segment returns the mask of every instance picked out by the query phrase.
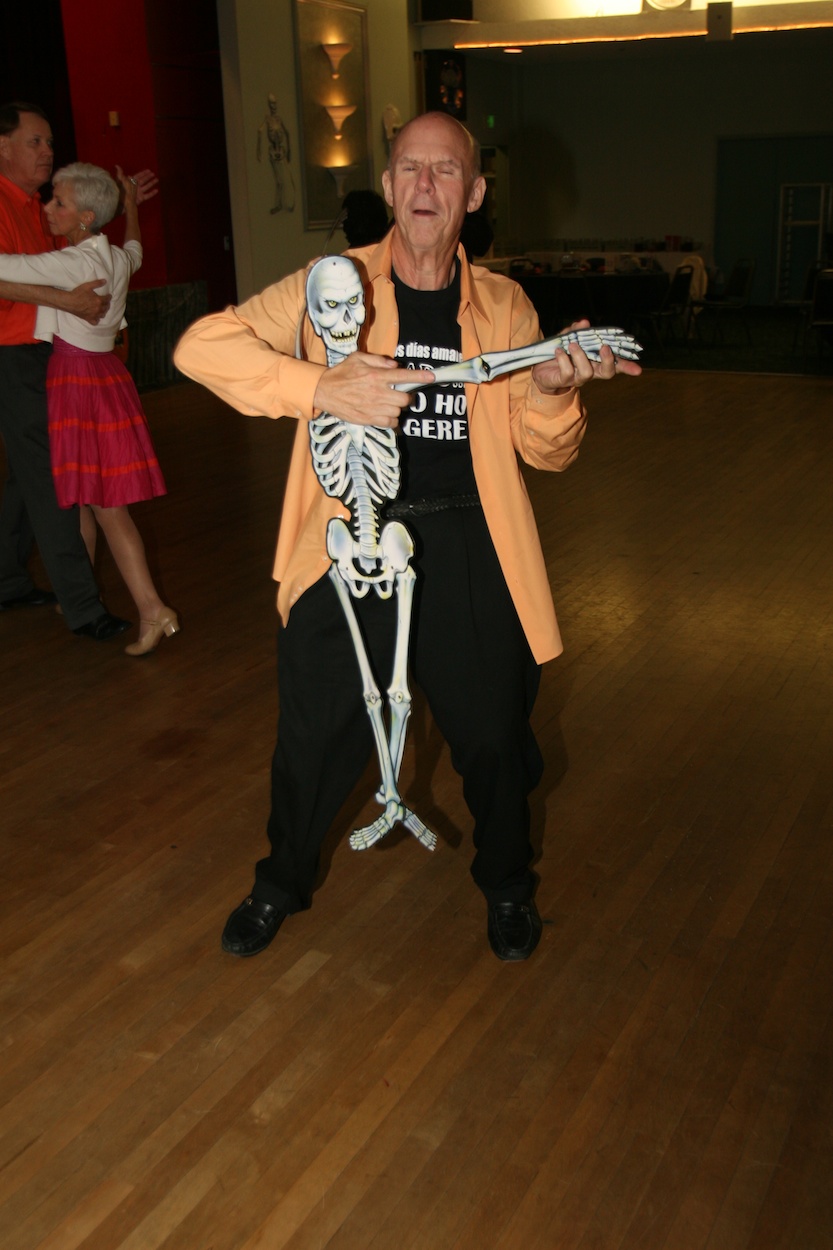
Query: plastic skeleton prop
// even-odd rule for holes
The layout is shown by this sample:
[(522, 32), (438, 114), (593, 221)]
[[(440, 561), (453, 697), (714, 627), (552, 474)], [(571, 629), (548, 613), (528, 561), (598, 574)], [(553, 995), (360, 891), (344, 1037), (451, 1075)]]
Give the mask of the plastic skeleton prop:
[[(356, 850), (366, 849), (385, 836), (400, 821), (429, 849), (435, 849), (436, 835), (403, 803), (397, 787), (411, 700), (406, 678), (411, 612), (415, 575), (410, 565), (414, 545), (405, 526), (394, 520), (380, 527), (379, 507), (397, 496), (400, 485), (400, 459), (394, 430), (350, 423), (324, 412), (309, 423), (313, 467), (327, 495), (338, 498), (352, 511), (351, 527), (341, 518), (331, 518), (327, 531), (327, 551), (332, 561), (329, 572), (349, 627), (361, 673), (364, 697), (381, 766), (382, 782), (377, 798), (385, 809), (375, 822), (352, 833), (349, 844)], [(333, 366), (358, 349), (359, 336), (366, 314), (361, 279), (352, 261), (343, 257), (326, 257), (311, 267), (306, 284), (307, 309), (314, 328), (325, 344), (328, 365)], [(392, 679), (389, 689), (390, 735), (386, 732), (384, 711), (351, 599), (366, 596), (371, 589), (383, 600), (397, 592), (397, 631)]]
[[(382, 781), (376, 797), (385, 810), (372, 824), (353, 832), (349, 840), (354, 850), (366, 849), (386, 836), (397, 823), (402, 823), (431, 851), (438, 838), (403, 802), (397, 786), (412, 698), (407, 685), (408, 651), (415, 575), (410, 563), (414, 548), (408, 529), (399, 521), (380, 522), (380, 508), (397, 497), (400, 485), (400, 458), (394, 430), (350, 423), (324, 412), (309, 423), (313, 466), (326, 495), (340, 499), (351, 511), (350, 525), (340, 518), (330, 519), (325, 540), (331, 563), (329, 574), (339, 598), (352, 638), (363, 683), (363, 692), (379, 759)], [(314, 328), (324, 343), (329, 367), (358, 350), (359, 336), (366, 317), (362, 284), (356, 267), (348, 257), (328, 256), (317, 262), (309, 272), (306, 285), (307, 309)], [(588, 357), (598, 362), (602, 345), (607, 344), (617, 356), (636, 361), (642, 347), (617, 328), (577, 330), (518, 349), (489, 353), (433, 370), (436, 383), (483, 382), (553, 357), (555, 350), (578, 344)], [(351, 600), (365, 597), (371, 589), (382, 599), (397, 595), (397, 628), (392, 679), (387, 692), (390, 728), (387, 732), (383, 706)], [(422, 384), (406, 382), (397, 389), (410, 392)]]

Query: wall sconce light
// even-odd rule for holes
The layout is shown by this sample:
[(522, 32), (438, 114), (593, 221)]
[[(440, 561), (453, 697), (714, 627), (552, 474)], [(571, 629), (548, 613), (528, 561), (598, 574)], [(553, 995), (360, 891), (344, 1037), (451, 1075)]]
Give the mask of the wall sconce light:
[(343, 137), (342, 134), (342, 128), (345, 120), (355, 112), (357, 106), (345, 105), (330, 105), (325, 107), (333, 126), (336, 140), (341, 141)]
[(331, 68), (331, 75), (333, 79), (339, 79), (339, 70), (340, 64), (343, 59), (352, 49), (353, 45), (345, 42), (334, 42), (330, 43), (324, 43), (321, 45), (329, 61)]
[(330, 165), (324, 167), (331, 176), (335, 184), (336, 194), (340, 201), (344, 198), (348, 175), (357, 167), (353, 165)]

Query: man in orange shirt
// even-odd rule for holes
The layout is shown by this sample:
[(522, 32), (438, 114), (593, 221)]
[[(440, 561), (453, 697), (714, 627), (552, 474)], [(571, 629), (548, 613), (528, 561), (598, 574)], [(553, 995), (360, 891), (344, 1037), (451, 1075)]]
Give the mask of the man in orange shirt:
[[(77, 508), (63, 510), (58, 506), (52, 478), (47, 425), (46, 372), (52, 345), (34, 340), (36, 303), (71, 311), (95, 324), (109, 303), (109, 296), (100, 296), (92, 289), (101, 283), (88, 282), (71, 292), (0, 281), (0, 432), (6, 448), (7, 478), (0, 508), (0, 611), (59, 602), (67, 625), (75, 633), (101, 642), (128, 628), (130, 623), (111, 615), (104, 609), (81, 535)], [(38, 189), (50, 179), (53, 161), (51, 128), (37, 105), (14, 103), (0, 107), (0, 251), (9, 254), (35, 254), (52, 249), (55, 243), (45, 223)], [(35, 540), (55, 593), (35, 587), (27, 567)]]
[[(271, 854), (256, 865), (253, 892), (229, 915), (222, 948), (237, 956), (255, 955), (271, 942), (286, 916), (309, 906), (323, 837), (374, 749), (351, 640), (330, 578), (326, 536), (329, 519), (350, 514), (339, 499), (328, 496), (314, 474), (307, 427), (321, 411), (356, 425), (398, 428), (403, 488), (387, 516), (401, 516), (415, 540), (416, 585), (410, 659), (412, 671), (448, 744), (474, 821), (472, 876), (486, 899), (488, 941), (500, 960), (524, 960), (535, 950), (542, 929), (533, 898), (528, 798), (544, 767), (529, 721), (542, 664), (562, 648), (541, 547), (517, 458), (543, 470), (560, 471), (574, 460), (586, 426), (579, 389), (590, 380), (640, 372), (639, 365), (616, 360), (608, 346), (594, 365), (579, 347), (480, 387), (435, 384), (432, 362), (465, 360), (489, 351), (525, 347), (541, 338), (536, 314), (518, 285), (470, 265), (458, 240), (466, 213), (480, 207), (485, 189), (475, 143), (460, 122), (437, 112), (414, 119), (397, 134), (382, 184), (396, 223), (381, 242), (349, 253), (361, 275), (367, 309), (365, 348), (326, 368), (324, 347), (303, 316), (303, 358), (295, 358), (296, 327), (304, 312), (304, 272), (292, 275), (240, 306), (205, 318), (186, 331), (174, 354), (178, 367), (245, 413), (295, 417), (298, 429), (285, 497), (275, 570), (281, 624), (278, 651), (280, 718), (272, 771)], [(354, 603), (376, 673), (391, 673), (396, 621), (393, 601), (368, 595)], [(417, 384), (408, 394), (392, 387)]]

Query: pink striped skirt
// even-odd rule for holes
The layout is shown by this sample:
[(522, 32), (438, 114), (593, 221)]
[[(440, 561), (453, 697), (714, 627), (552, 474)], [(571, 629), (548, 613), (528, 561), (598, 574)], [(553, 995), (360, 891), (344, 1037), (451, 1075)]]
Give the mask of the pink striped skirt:
[(103, 507), (123, 506), (166, 494), (166, 488), (133, 379), (123, 364), (111, 353), (89, 352), (55, 337), (47, 375), (48, 419), (52, 467), (58, 504), (67, 508), (75, 504), (93, 504)]

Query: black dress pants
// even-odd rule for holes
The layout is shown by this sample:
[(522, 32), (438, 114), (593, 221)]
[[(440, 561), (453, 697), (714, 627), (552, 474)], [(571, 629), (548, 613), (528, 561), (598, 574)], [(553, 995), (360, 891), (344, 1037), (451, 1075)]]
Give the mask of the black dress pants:
[[(415, 568), (417, 578), (411, 634), (411, 678), (424, 692), (438, 727), (449, 745), (453, 766), (463, 779), (464, 797), (474, 819), (472, 877), (489, 901), (527, 901), (533, 892), (528, 796), (541, 779), (542, 761), (529, 721), (540, 677), (500, 569), (480, 508), (447, 511), (406, 523), (416, 543)], [(278, 640), (279, 724), (272, 769), (272, 806), (268, 829), (272, 853), (257, 864), (253, 895), (291, 913), (309, 906), (324, 836), (375, 750), (352, 639), (332, 582), (325, 576), (298, 600)], [(371, 590), (365, 599), (353, 600), (380, 691), (390, 684), (396, 631), (396, 599), (381, 601)]]
[(95, 580), (81, 535), (77, 508), (63, 509), (58, 506), (52, 476), (47, 422), (46, 375), (51, 346), (44, 344), (0, 346), (0, 433), (5, 444), (8, 469), (0, 510), (0, 601), (25, 595), (34, 588), (27, 566), (35, 541), (70, 630), (97, 619), (103, 610)]

